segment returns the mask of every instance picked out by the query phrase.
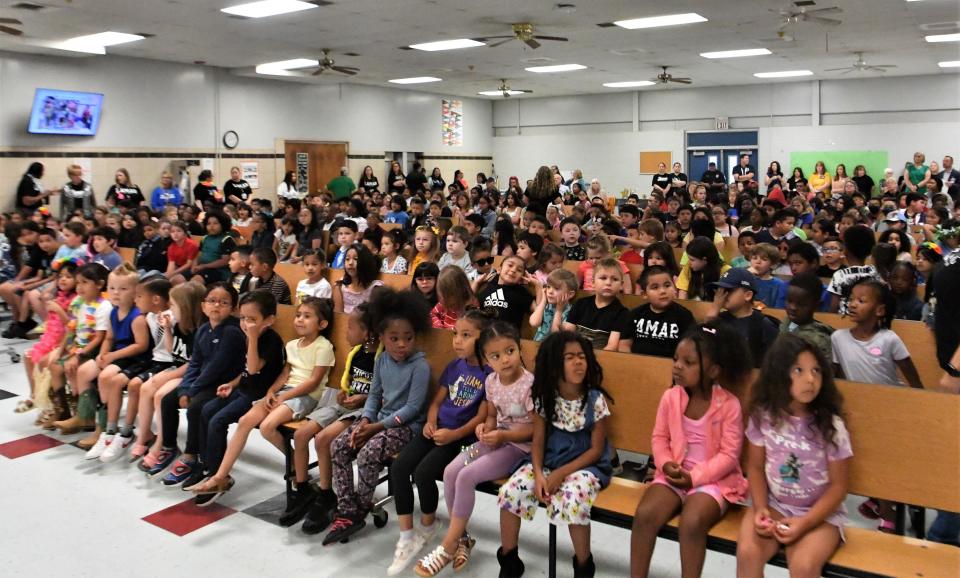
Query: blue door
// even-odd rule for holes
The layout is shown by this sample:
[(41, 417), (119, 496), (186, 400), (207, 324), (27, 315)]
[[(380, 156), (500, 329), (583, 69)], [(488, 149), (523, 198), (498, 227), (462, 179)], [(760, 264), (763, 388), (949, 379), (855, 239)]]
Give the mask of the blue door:
[(692, 150), (688, 152), (687, 172), (688, 176), (691, 180), (699, 181), (704, 173), (707, 169), (710, 162), (715, 162), (719, 170), (724, 171), (723, 156), (721, 150)]

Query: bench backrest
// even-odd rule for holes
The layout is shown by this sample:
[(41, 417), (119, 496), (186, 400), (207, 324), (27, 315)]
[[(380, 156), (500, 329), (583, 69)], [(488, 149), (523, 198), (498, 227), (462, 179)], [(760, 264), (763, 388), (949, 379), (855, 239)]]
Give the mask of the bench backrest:
[[(851, 433), (854, 454), (848, 487), (851, 493), (951, 511), (960, 511), (960, 478), (957, 474), (960, 461), (960, 396), (888, 386), (840, 381), (839, 386), (845, 398), (846, 424)], [(638, 453), (651, 454), (651, 437), (659, 400), (671, 382), (671, 359), (598, 351), (596, 357), (605, 370), (604, 386), (613, 398), (609, 437), (614, 447)], [(432, 330), (420, 340), (420, 348), (427, 352), (434, 384), (454, 356), (450, 331)], [(336, 314), (330, 336), (337, 352), (337, 363), (328, 383), (338, 387), (348, 346), (346, 339), (346, 315)], [(276, 328), (286, 342), (294, 337), (292, 328), (293, 306), (280, 306)], [(538, 343), (523, 340), (522, 356), (527, 367), (533, 369)], [(739, 392), (746, 409), (748, 387)]]

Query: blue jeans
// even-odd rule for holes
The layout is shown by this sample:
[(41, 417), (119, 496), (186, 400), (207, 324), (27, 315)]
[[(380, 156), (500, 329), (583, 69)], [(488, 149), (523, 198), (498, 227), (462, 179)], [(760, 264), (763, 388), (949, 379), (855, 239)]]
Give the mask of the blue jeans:
[(201, 444), (200, 453), (205, 472), (212, 475), (218, 470), (226, 450), (227, 442), (227, 432), (230, 425), (236, 422), (249, 411), (254, 400), (249, 395), (235, 389), (228, 398), (216, 397), (205, 404), (202, 409), (202, 416), (199, 435)]
[(956, 513), (939, 511), (926, 536), (928, 540), (936, 542), (954, 545), (960, 545), (960, 513)]

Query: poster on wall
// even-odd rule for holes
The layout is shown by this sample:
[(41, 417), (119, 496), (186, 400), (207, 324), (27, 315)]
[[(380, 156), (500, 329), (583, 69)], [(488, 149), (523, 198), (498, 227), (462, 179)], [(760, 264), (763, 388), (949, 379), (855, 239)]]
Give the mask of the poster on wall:
[(463, 146), (463, 108), (461, 100), (450, 100), (442, 99), (442, 145), (450, 147)]
[(255, 161), (250, 162), (241, 162), (240, 167), (242, 175), (242, 179), (246, 180), (252, 189), (260, 189), (259, 180), (259, 163)]
[(297, 152), (296, 157), (297, 190), (301, 193), (308, 193), (309, 187), (309, 154), (305, 152)]

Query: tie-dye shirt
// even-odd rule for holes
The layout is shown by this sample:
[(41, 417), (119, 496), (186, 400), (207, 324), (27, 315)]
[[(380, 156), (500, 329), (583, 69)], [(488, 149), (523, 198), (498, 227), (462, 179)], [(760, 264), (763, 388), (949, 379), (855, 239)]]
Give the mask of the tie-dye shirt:
[(106, 331), (110, 325), (110, 314), (113, 307), (108, 300), (101, 296), (97, 300), (88, 302), (78, 295), (70, 305), (70, 314), (72, 319), (70, 324), (74, 337), (74, 347), (83, 348), (91, 342), (96, 331)]

